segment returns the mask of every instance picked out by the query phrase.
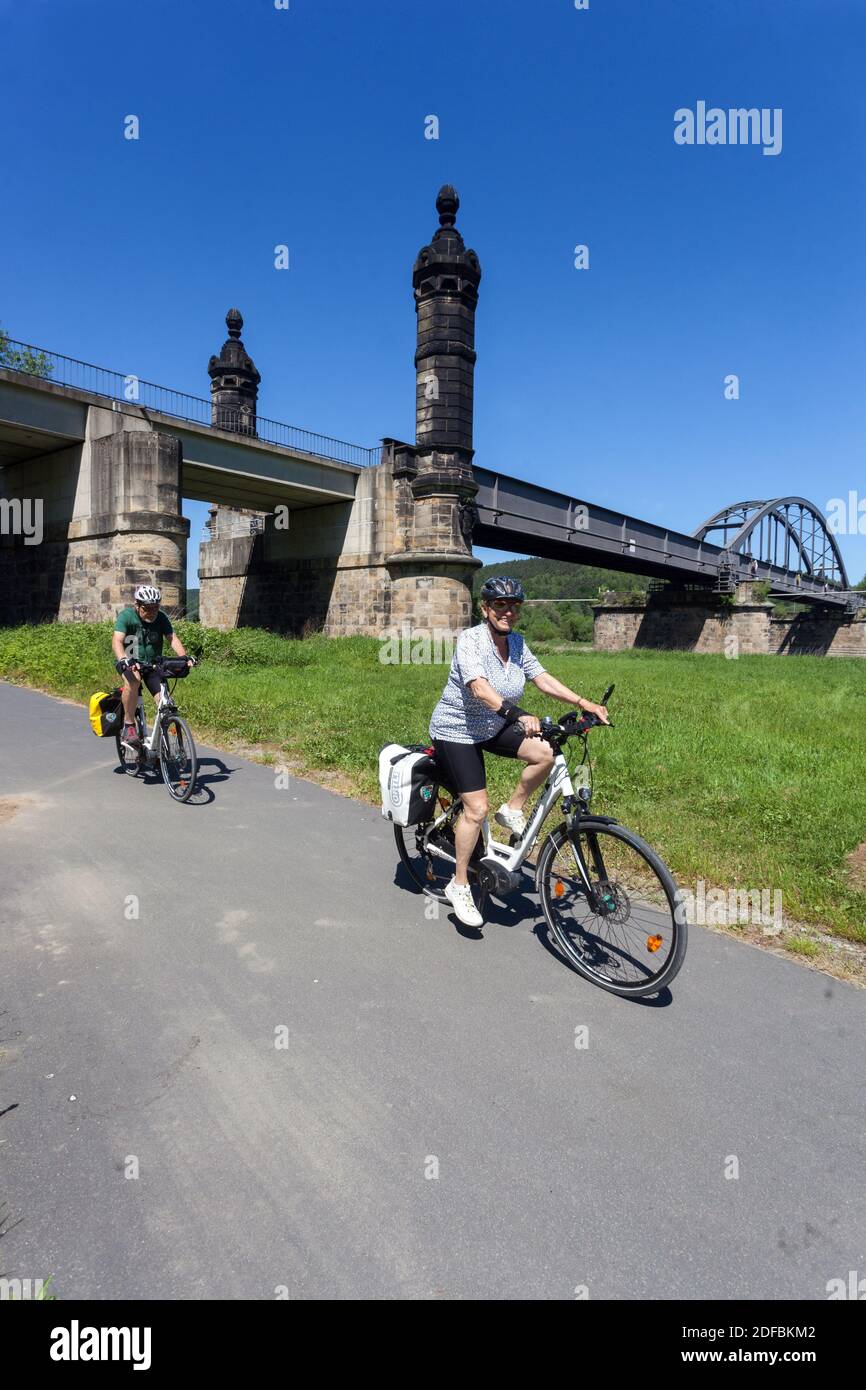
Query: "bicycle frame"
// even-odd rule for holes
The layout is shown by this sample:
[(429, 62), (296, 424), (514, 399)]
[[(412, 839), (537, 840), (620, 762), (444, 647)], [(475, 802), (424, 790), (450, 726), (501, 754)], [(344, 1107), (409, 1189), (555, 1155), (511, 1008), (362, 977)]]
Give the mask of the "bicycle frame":
[[(485, 817), (481, 830), (483, 857), (493, 859), (507, 872), (517, 874), (536, 843), (542, 825), (558, 800), (564, 798), (570, 829), (578, 823), (582, 813), (583, 799), (576, 795), (566, 759), (561, 748), (556, 751), (552, 768), (535, 809), (521, 838), (513, 845), (502, 844), (491, 836), (489, 822)], [(574, 836), (572, 844), (578, 869), (591, 906), (596, 907), (597, 897), (590, 880), (579, 842)], [(452, 813), (453, 805), (433, 821), (425, 830), (424, 838), (426, 846), (430, 833), (440, 827)], [(456, 862), (454, 856), (437, 846), (430, 846), (428, 852), (438, 858), (452, 863)]]
[(144, 697), (144, 681), (140, 687), (137, 708), (137, 712), (141, 722), (142, 738), (142, 757), (146, 756), (149, 761), (154, 759), (156, 752), (163, 714), (175, 708), (173, 699), (168, 689), (167, 678), (161, 678), (160, 685), (160, 694), (152, 730), (148, 734), (148, 725), (145, 712)]

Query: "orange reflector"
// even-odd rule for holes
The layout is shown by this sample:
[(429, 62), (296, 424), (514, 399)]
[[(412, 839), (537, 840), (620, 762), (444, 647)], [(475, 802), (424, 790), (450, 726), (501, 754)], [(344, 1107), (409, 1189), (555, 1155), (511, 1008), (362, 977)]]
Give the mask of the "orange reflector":
[(557, 881), (554, 887), (554, 897), (561, 897), (565, 895), (566, 889), (562, 881)]
[(663, 938), (658, 935), (648, 936), (646, 943), (647, 950), (652, 953), (656, 952), (660, 948), (663, 943)]

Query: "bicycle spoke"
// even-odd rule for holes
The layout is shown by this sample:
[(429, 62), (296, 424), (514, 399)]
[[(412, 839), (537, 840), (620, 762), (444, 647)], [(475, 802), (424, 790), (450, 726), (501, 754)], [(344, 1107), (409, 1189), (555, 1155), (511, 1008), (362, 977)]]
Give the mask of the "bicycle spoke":
[(635, 846), (613, 834), (581, 831), (580, 846), (598, 905), (592, 907), (578, 870), (574, 847), (568, 839), (558, 844), (550, 858), (544, 890), (552, 929), (570, 957), (587, 972), (623, 990), (638, 989), (665, 972), (676, 946), (678, 930), (672, 906), (656, 871)]
[(194, 788), (196, 766), (194, 750), (191, 740), (178, 716), (172, 714), (164, 717), (160, 733), (160, 757), (163, 779), (170, 793), (175, 799), (183, 801), (188, 799)]

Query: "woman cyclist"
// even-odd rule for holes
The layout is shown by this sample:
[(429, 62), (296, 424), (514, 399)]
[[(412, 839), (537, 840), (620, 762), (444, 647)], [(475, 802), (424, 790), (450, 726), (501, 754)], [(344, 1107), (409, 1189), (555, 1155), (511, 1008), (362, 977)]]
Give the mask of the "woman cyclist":
[(544, 670), (513, 626), (526, 596), (521, 582), (507, 575), (488, 578), (481, 591), (482, 622), (459, 635), (444, 692), (433, 712), (429, 730), (438, 763), (452, 789), (461, 795), (463, 810), (455, 825), (456, 865), (454, 875), (444, 890), (460, 922), (478, 928), (484, 922), (474, 903), (467, 877), (468, 863), (488, 811), (484, 751), (520, 760), (526, 764), (515, 792), (495, 813), (495, 821), (517, 837), (527, 828), (523, 808), (530, 795), (547, 779), (554, 758), (550, 745), (540, 738), (540, 720), (521, 709), (518, 703), (528, 678), (545, 694), (598, 716), (603, 723), (609, 722), (605, 708), (581, 697)]

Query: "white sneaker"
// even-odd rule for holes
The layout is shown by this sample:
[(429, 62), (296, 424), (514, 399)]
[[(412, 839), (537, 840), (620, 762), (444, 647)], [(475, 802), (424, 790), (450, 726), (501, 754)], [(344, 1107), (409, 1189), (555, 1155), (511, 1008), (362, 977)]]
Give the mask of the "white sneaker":
[(483, 926), (483, 918), (476, 908), (469, 885), (457, 885), (453, 877), (444, 889), (445, 895), (451, 903), (458, 918), (465, 925), (477, 928)]
[(513, 810), (503, 803), (494, 816), (495, 822), (504, 827), (519, 838), (525, 833), (527, 822), (522, 812)]

